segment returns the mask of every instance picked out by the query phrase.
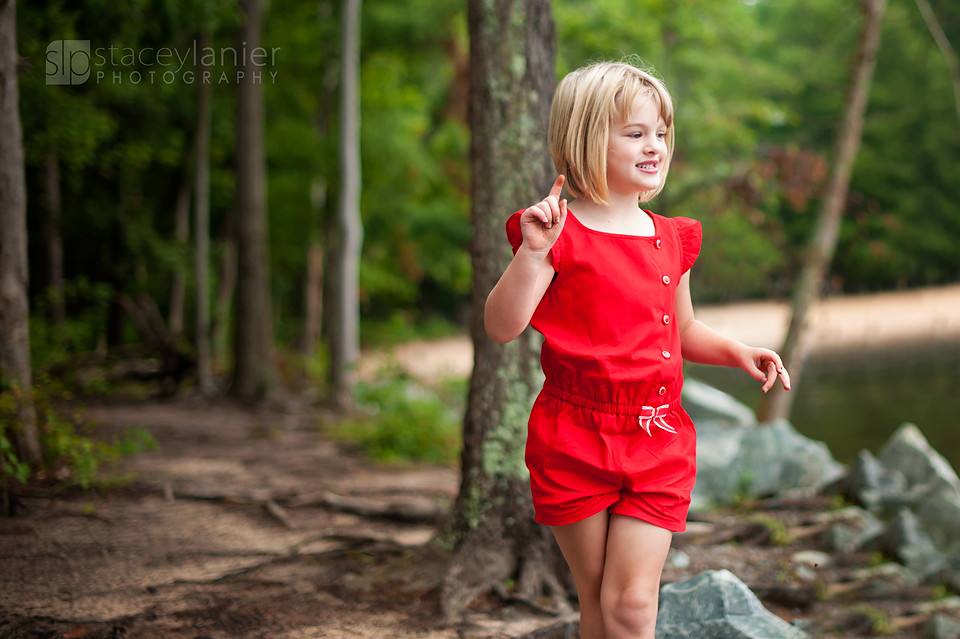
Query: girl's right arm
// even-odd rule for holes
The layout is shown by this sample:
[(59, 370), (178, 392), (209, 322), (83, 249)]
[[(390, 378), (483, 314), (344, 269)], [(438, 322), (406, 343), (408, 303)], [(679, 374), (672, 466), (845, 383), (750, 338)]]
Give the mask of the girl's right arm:
[(488, 297), (484, 308), (484, 326), (489, 337), (495, 342), (506, 343), (518, 336), (527, 326), (543, 295), (553, 279), (554, 269), (548, 257), (551, 249), (562, 231), (567, 212), (565, 199), (558, 201), (564, 179), (561, 174), (556, 181), (546, 199), (522, 212), (520, 224), (523, 241), (513, 259)]

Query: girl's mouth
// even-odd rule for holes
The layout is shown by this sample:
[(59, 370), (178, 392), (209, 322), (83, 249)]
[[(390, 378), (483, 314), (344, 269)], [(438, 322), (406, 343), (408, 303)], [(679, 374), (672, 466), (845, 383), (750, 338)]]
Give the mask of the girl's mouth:
[(651, 173), (658, 173), (658, 163), (654, 162), (645, 162), (636, 165), (641, 171)]

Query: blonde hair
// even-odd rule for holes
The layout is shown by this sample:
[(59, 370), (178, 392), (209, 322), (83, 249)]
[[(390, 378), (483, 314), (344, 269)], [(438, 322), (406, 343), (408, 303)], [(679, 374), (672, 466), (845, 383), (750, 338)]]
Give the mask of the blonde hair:
[(551, 155), (558, 172), (566, 176), (565, 187), (577, 199), (586, 197), (607, 205), (609, 192), (606, 178), (607, 156), (611, 127), (626, 122), (640, 99), (652, 96), (657, 102), (660, 117), (666, 125), (667, 156), (662, 165), (659, 186), (654, 190), (642, 194), (641, 201), (645, 202), (654, 198), (664, 187), (674, 148), (673, 120), (674, 112), (672, 99), (662, 82), (650, 72), (624, 62), (598, 62), (569, 73), (558, 86), (552, 102), (549, 125), (549, 143)]

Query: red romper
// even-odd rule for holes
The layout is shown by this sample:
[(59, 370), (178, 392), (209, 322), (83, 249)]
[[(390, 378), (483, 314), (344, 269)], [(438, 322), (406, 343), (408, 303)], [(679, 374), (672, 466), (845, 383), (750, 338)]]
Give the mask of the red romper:
[[(610, 512), (632, 516), (674, 532), (683, 532), (696, 473), (696, 433), (692, 422), (681, 406), (682, 366), (680, 338), (674, 311), (675, 287), (699, 255), (702, 237), (700, 223), (685, 217), (668, 218), (650, 213), (656, 232), (648, 237), (614, 234), (586, 228), (569, 210), (564, 228), (550, 252), (556, 275), (535, 311), (530, 324), (545, 337), (540, 358), (546, 381), (531, 410), (526, 452), (537, 522), (550, 526), (574, 523), (609, 508)], [(505, 230), (515, 253), (521, 245), (520, 211), (508, 218)]]

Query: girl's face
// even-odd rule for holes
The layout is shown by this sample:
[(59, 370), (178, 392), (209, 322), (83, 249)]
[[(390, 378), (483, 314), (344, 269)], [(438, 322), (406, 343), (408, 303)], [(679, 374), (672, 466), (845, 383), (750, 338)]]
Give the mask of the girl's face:
[(668, 127), (660, 117), (656, 99), (652, 96), (647, 96), (640, 104), (635, 107), (632, 114), (622, 123), (611, 126), (607, 157), (607, 184), (610, 192), (624, 195), (644, 192), (657, 189), (660, 183), (660, 172), (668, 152), (666, 136)]

